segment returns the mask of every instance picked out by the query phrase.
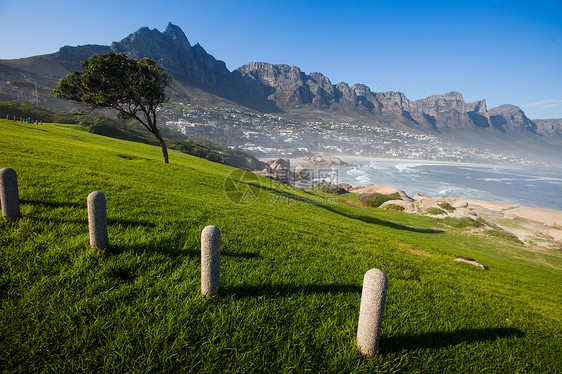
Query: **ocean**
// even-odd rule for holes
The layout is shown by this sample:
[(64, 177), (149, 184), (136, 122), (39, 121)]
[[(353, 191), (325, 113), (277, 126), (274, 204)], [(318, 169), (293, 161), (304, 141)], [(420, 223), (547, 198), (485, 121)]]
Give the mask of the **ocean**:
[(433, 198), (442, 197), (461, 197), (473, 199), (492, 201), (500, 201), (534, 207), (562, 210), (562, 171), (545, 171), (470, 164), (433, 163), (415, 162), (381, 161), (350, 161), (356, 167), (333, 167), (335, 180), (339, 183), (347, 183), (355, 187), (360, 185), (377, 184), (392, 186), (404, 190), (411, 198), (417, 193), (428, 195)]

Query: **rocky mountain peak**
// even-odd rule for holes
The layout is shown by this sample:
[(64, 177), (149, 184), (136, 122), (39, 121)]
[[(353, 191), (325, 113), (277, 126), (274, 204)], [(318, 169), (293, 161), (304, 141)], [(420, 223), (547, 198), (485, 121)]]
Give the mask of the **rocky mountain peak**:
[(177, 41), (188, 46), (190, 45), (188, 40), (186, 36), (181, 28), (169, 22), (163, 34), (167, 36), (172, 39)]
[(510, 131), (508, 132), (521, 133), (526, 132), (537, 133), (537, 125), (527, 117), (523, 111), (517, 106), (509, 104), (503, 104), (488, 111), (490, 118), (491, 126), (503, 132)]

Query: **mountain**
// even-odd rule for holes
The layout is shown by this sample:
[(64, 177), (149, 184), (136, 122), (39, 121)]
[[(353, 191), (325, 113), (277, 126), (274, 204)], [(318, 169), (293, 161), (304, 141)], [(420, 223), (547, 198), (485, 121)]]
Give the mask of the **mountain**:
[(562, 131), (559, 120), (542, 121), (540, 125), (529, 119), (520, 108), (512, 105), (503, 105), (487, 110), (485, 99), (467, 104), (459, 92), (451, 92), (410, 102), (402, 92), (372, 92), (368, 86), (361, 84), (350, 86), (344, 82), (333, 84), (329, 78), (318, 72), (307, 74), (296, 66), (276, 65), (263, 62), (253, 62), (230, 72), (223, 61), (218, 60), (204, 50), (198, 43), (192, 46), (184, 33), (179, 27), (169, 23), (164, 32), (144, 27), (111, 46), (87, 45), (74, 47), (64, 46), (57, 53), (14, 60), (0, 60), (0, 81), (28, 81), (47, 88), (53, 88), (58, 80), (70, 72), (80, 68), (80, 62), (95, 54), (111, 51), (124, 53), (133, 58), (147, 57), (155, 61), (174, 78), (169, 90), (173, 99), (179, 101), (239, 105), (263, 112), (278, 113), (303, 119), (354, 120), (372, 124), (430, 132), (441, 132), (454, 129), (475, 129), (484, 128), (493, 131), (520, 134), (557, 135)]

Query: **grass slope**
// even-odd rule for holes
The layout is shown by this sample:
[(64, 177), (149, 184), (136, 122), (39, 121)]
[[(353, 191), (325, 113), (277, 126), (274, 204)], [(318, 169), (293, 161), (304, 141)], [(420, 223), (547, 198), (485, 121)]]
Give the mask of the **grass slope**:
[[(358, 206), (352, 195), (338, 196), (338, 202), (321, 200), (326, 195), (294, 190), (278, 183), (249, 175), (240, 186), (258, 197), (252, 204), (238, 205), (228, 199), (223, 189), (230, 187), (227, 177), (234, 169), (173, 151), (168, 165), (163, 164), (158, 147), (92, 135), (73, 125), (46, 124), (40, 127), (0, 119), (0, 166), (17, 170), (23, 219), (13, 222), (0, 219), (0, 370), (7, 372), (355, 372), (562, 372), (561, 349), (562, 256), (560, 252), (532, 252), (519, 244), (498, 238), (472, 236), (437, 219)], [(374, 359), (359, 356), (355, 343), (363, 274), (370, 268), (381, 268), (390, 279), (379, 353)], [(210, 223), (220, 228), (222, 235), (220, 297), (207, 301), (200, 296), (200, 231)], [(89, 249), (86, 204), (87, 195), (97, 189), (107, 196), (110, 248), (104, 251)], [(452, 260), (456, 255), (475, 258), (489, 269), (483, 270)]]

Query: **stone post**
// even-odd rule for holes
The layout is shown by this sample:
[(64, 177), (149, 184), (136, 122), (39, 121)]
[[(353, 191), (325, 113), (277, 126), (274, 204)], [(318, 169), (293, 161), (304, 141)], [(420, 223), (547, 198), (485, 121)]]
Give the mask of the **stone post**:
[(357, 342), (359, 350), (363, 355), (370, 356), (374, 356), (378, 349), (386, 296), (388, 281), (384, 272), (379, 269), (370, 269), (364, 276), (357, 336)]
[(17, 174), (15, 170), (11, 168), (2, 168), (0, 171), (0, 203), (3, 217), (9, 220), (12, 219), (16, 219), (20, 217), (19, 197), (17, 179)]
[(90, 244), (93, 248), (105, 249), (108, 245), (107, 215), (106, 212), (106, 199), (103, 193), (98, 191), (94, 191), (88, 195), (87, 201), (88, 217)]
[(220, 285), (220, 249), (221, 243), (220, 230), (214, 226), (206, 226), (201, 233), (201, 291), (204, 296), (208, 298), (215, 296)]

